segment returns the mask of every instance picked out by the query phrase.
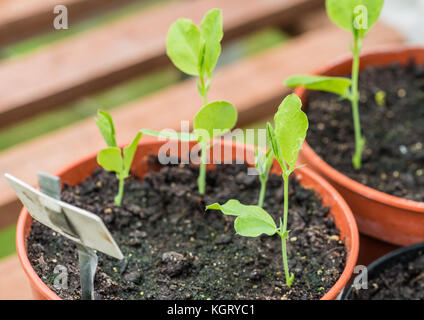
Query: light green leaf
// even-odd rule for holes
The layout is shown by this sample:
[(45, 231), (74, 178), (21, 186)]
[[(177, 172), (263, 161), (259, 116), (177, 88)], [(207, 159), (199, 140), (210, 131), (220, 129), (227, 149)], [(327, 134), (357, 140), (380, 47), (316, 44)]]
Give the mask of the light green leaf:
[(195, 134), (199, 137), (199, 141), (204, 144), (214, 137), (222, 135), (233, 128), (237, 121), (237, 110), (231, 103), (224, 101), (217, 101), (208, 104), (200, 109), (195, 116), (193, 126)]
[(285, 85), (288, 87), (293, 88), (301, 86), (307, 89), (324, 91), (334, 93), (346, 98), (348, 97), (349, 89), (351, 85), (351, 80), (347, 78), (339, 77), (316, 76), (306, 75), (294, 75), (285, 80)]
[(326, 0), (326, 6), (327, 14), (333, 22), (341, 28), (351, 32), (356, 33), (361, 37), (365, 35), (377, 21), (384, 3), (384, 0)]
[(121, 153), (121, 150), (117, 147), (109, 147), (100, 151), (97, 156), (97, 160), (98, 164), (102, 166), (105, 170), (110, 171), (117, 173), (122, 173), (123, 169), (123, 161)]
[(208, 209), (220, 210), (224, 215), (237, 216), (234, 225), (235, 229), (238, 234), (248, 237), (256, 237), (262, 234), (266, 234), (270, 236), (274, 235), (277, 231), (276, 225), (273, 219), (265, 210), (258, 206), (241, 204), (238, 200), (229, 200), (228, 202), (222, 205), (216, 203), (206, 207)]
[(305, 139), (308, 127), (308, 120), (306, 114), (301, 110), (302, 104), (300, 99), (294, 94), (287, 96), (280, 105), (277, 112), (274, 117), (275, 127), (275, 136), (281, 148), (282, 155), (285, 161), (289, 166), (290, 172), (295, 169), (295, 164), (297, 159), (298, 153), (301, 148), (302, 144)]
[(180, 140), (181, 141), (196, 141), (198, 136), (194, 133), (189, 133), (185, 132), (181, 133), (179, 132), (165, 131), (156, 131), (148, 129), (142, 129), (141, 132), (148, 135), (163, 138)]
[(274, 128), (272, 126), (268, 121), (266, 127), (267, 133), (267, 137), (270, 143), (272, 151), (280, 165), (283, 169), (284, 171), (285, 166), (283, 163), (283, 156), (282, 152), (281, 147), (277, 139)]
[(204, 40), (205, 46), (203, 61), (204, 65), (210, 79), (212, 71), (215, 67), (221, 52), (221, 41), (223, 37), (223, 21), (222, 14), (221, 10), (217, 9), (212, 9), (205, 15), (202, 21), (201, 26), (201, 33)]
[(198, 27), (189, 19), (180, 19), (173, 23), (168, 31), (166, 43), (168, 56), (177, 68), (190, 75), (199, 75), (199, 58), (201, 54), (202, 44), (201, 33)]
[(142, 136), (142, 132), (138, 132), (136, 136), (133, 140), (131, 144), (123, 149), (123, 155), (124, 167), (125, 175), (127, 175), (128, 176), (135, 153), (137, 149), (138, 143)]
[(106, 112), (102, 110), (98, 110), (97, 115), (95, 119), (97, 125), (105, 141), (109, 147), (117, 147), (117, 145), (115, 135), (115, 130), (113, 122), (111, 115)]

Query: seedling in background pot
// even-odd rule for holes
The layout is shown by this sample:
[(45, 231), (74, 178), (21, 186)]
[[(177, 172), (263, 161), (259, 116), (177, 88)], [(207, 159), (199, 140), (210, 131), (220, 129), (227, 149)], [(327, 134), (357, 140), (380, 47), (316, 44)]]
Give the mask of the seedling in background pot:
[(108, 147), (100, 151), (97, 157), (98, 164), (108, 171), (115, 172), (119, 182), (118, 193), (114, 199), (115, 205), (120, 206), (122, 202), (124, 190), (124, 185), (125, 179), (129, 177), (130, 169), (140, 138), (141, 140), (142, 133), (138, 132), (136, 136), (133, 140), (130, 145), (121, 150), (117, 145), (115, 135), (115, 130), (112, 118), (106, 111), (99, 110), (96, 119), (95, 118), (98, 127)]
[(351, 80), (346, 78), (302, 75), (296, 75), (289, 78), (285, 81), (285, 85), (292, 88), (302, 86), (308, 89), (324, 91), (334, 93), (351, 102), (354, 127), (355, 141), (355, 151), (352, 158), (352, 164), (355, 169), (360, 169), (362, 161), (362, 156), (365, 140), (361, 133), (359, 109), (359, 100), (360, 96), (358, 88), (358, 82), (360, 58), (360, 53), (362, 45), (362, 41), (366, 34), (377, 21), (385, 0), (326, 0), (326, 7), (327, 13), (331, 20), (341, 28), (351, 32), (353, 36), (353, 45), (352, 49), (353, 59)]
[(296, 95), (292, 94), (285, 98), (274, 117), (275, 127), (275, 131), (270, 123), (267, 123), (267, 134), (270, 141), (272, 151), (281, 167), (284, 184), (284, 202), (283, 217), (278, 228), (273, 219), (268, 213), (259, 206), (252, 206), (244, 205), (236, 200), (230, 200), (226, 203), (222, 205), (217, 203), (207, 206), (206, 209), (220, 210), (223, 214), (237, 217), (234, 223), (235, 230), (238, 234), (248, 237), (256, 237), (262, 234), (272, 236), (277, 234), (281, 237), (282, 253), (282, 258), (286, 281), (286, 284), (290, 287), (294, 280), (294, 275), (289, 272), (286, 244), (286, 240), (289, 232), (287, 229), (288, 213), (288, 208), (289, 180), (290, 176), (296, 168), (297, 157), (302, 144), (305, 139), (308, 127), (308, 120), (306, 115), (301, 109), (302, 105), (300, 100)]
[(270, 148), (264, 155), (259, 149), (255, 149), (255, 167), (259, 175), (259, 178), (261, 185), (258, 202), (258, 206), (263, 207), (264, 200), (266, 192), (266, 188), (270, 170), (273, 164), (274, 154)]
[(210, 140), (225, 133), (235, 126), (237, 119), (237, 112), (234, 106), (228, 102), (224, 101), (217, 101), (207, 104), (207, 94), (209, 90), (213, 72), (221, 52), (221, 41), (223, 36), (222, 25), (222, 12), (217, 9), (211, 9), (203, 18), (200, 29), (190, 19), (179, 19), (170, 27), (167, 37), (167, 54), (176, 67), (187, 74), (199, 77), (200, 81), (198, 85), (198, 90), (203, 99), (203, 106), (195, 116), (193, 124), (194, 133), (184, 133), (158, 132), (147, 129), (140, 130), (146, 134), (171, 139), (177, 139), (181, 141), (198, 141), (201, 149), (200, 154), (201, 159), (198, 182), (198, 189), (200, 194), (205, 194), (207, 151), (211, 147)]

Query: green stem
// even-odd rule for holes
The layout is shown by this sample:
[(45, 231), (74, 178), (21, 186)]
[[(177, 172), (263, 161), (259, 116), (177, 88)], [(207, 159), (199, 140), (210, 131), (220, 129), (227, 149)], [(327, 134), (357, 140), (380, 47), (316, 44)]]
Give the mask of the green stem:
[(202, 91), (201, 95), (203, 99), (203, 105), (204, 107), (207, 103), (207, 92), (208, 94), (206, 87), (203, 75), (200, 75), (200, 83)]
[(358, 88), (359, 69), (360, 59), (360, 52), (362, 44), (361, 38), (357, 34), (354, 37), (353, 59), (352, 68), (352, 78), (351, 99), (353, 120), (354, 124), (355, 144), (355, 152), (352, 158), (352, 163), (355, 169), (360, 169), (361, 165), (362, 157), (362, 153), (365, 141), (361, 134), (361, 129), (359, 111), (359, 96), (360, 96)]
[(116, 206), (120, 206), (122, 202), (124, 190), (124, 186), (125, 178), (118, 178), (119, 180), (119, 188), (118, 193), (114, 199), (115, 204)]
[(284, 185), (284, 206), (283, 223), (282, 227), (280, 224), (280, 229), (278, 234), (279, 234), (281, 238), (282, 248), (282, 258), (285, 275), (286, 280), (286, 284), (291, 287), (294, 277), (289, 271), (287, 253), (286, 243), (287, 233), (288, 208), (288, 201), (289, 179), (289, 175), (283, 175)]
[(207, 161), (206, 153), (207, 149), (206, 146), (202, 145), (201, 148), (201, 162), (199, 170), (198, 183), (198, 190), (201, 195), (205, 194), (206, 178), (206, 159)]
[(266, 191), (267, 179), (260, 179), (261, 185), (259, 197), (258, 204), (262, 209), (264, 201)]

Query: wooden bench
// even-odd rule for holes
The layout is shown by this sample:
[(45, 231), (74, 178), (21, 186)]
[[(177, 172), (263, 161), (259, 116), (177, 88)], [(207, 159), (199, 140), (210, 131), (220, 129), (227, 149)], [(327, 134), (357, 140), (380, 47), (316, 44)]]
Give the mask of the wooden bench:
[(0, 46), (22, 39), (37, 33), (52, 30), (54, 15), (53, 10), (56, 5), (64, 5), (68, 8), (69, 22), (71, 24), (84, 17), (106, 11), (121, 5), (135, 1), (136, 0), (121, 0), (119, 1), (113, 0), (38, 0), (34, 1), (22, 0), (0, 0)]
[(140, 74), (171, 63), (165, 53), (165, 41), (168, 28), (178, 17), (189, 17), (198, 23), (206, 11), (214, 7), (222, 8), (225, 16), (225, 42), (261, 27), (273, 25), (286, 26), (297, 23), (303, 12), (308, 12), (315, 9), (322, 4), (323, 0), (284, 0), (280, 1), (270, 0), (209, 0), (187, 1), (183, 0), (150, 9), (75, 37), (60, 42), (30, 56), (10, 61), (0, 62), (0, 79), (7, 79), (0, 87), (0, 128), (41, 111), (60, 106), (72, 100)]

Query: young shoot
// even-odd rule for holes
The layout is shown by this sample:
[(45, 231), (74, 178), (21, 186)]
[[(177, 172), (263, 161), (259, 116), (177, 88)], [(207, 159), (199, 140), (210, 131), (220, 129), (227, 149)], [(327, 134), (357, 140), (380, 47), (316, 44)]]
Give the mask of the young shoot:
[(221, 9), (213, 9), (206, 13), (201, 23), (200, 28), (189, 19), (178, 19), (170, 28), (167, 35), (166, 45), (167, 49), (167, 55), (176, 67), (186, 74), (199, 77), (198, 90), (203, 99), (203, 105), (207, 105), (207, 95), (209, 90), (212, 77), (212, 73), (216, 65), (221, 52), (221, 41), (223, 37), (223, 21)]
[(198, 141), (201, 149), (200, 154), (201, 161), (198, 182), (198, 189), (200, 194), (205, 194), (207, 152), (210, 147), (210, 142), (213, 138), (223, 134), (232, 129), (236, 123), (237, 119), (237, 111), (233, 105), (225, 101), (217, 101), (207, 104), (207, 97), (213, 72), (221, 52), (221, 41), (223, 37), (223, 32), (222, 27), (223, 23), (222, 12), (218, 9), (213, 9), (206, 13), (201, 23), (200, 28), (188, 19), (180, 19), (170, 26), (167, 37), (167, 54), (175, 66), (183, 72), (190, 75), (199, 77), (198, 90), (203, 99), (203, 106), (195, 116), (193, 126), (194, 130), (193, 133), (183, 133), (157, 132), (147, 129), (143, 129), (142, 132), (150, 135), (183, 141)]
[(274, 155), (270, 148), (264, 155), (259, 149), (255, 149), (255, 167), (259, 175), (259, 178), (261, 185), (258, 202), (258, 206), (263, 207), (264, 200), (265, 196), (267, 183), (269, 175), (270, 170), (272, 166)]
[(115, 129), (111, 115), (104, 111), (99, 110), (95, 120), (100, 131), (108, 147), (100, 151), (97, 156), (97, 160), (98, 164), (108, 171), (115, 172), (119, 182), (118, 193), (114, 199), (115, 205), (120, 206), (122, 202), (124, 190), (124, 182), (129, 176), (131, 166), (137, 147), (138, 143), (142, 136), (141, 132), (138, 133), (129, 146), (125, 147), (122, 151), (117, 145), (115, 135)]
[(289, 231), (287, 230), (288, 212), (289, 179), (291, 174), (296, 168), (296, 164), (298, 153), (305, 138), (308, 127), (308, 120), (306, 115), (301, 109), (302, 104), (300, 100), (296, 95), (292, 94), (285, 98), (279, 107), (274, 119), (275, 125), (275, 130), (270, 123), (267, 123), (267, 134), (270, 141), (272, 151), (282, 169), (282, 174), (284, 185), (284, 199), (283, 216), (280, 220), (280, 224), (278, 229), (273, 219), (266, 211), (259, 206), (250, 206), (244, 205), (236, 200), (230, 200), (226, 203), (222, 205), (217, 203), (207, 206), (206, 209), (220, 210), (223, 214), (237, 217), (234, 223), (235, 231), (242, 236), (251, 237), (256, 237), (262, 234), (272, 236), (277, 234), (281, 237), (282, 255), (282, 259), (286, 282), (287, 286), (291, 286), (294, 280), (294, 275), (289, 272), (286, 242)]
[(192, 133), (180, 133), (166, 132), (162, 131), (158, 132), (147, 129), (140, 130), (145, 134), (170, 139), (176, 139), (182, 141), (197, 141), (200, 146), (200, 164), (198, 182), (198, 190), (201, 195), (205, 194), (206, 184), (206, 175), (207, 153), (208, 149), (212, 146), (211, 139), (222, 135), (231, 130), (235, 125), (237, 121), (237, 110), (231, 103), (224, 101), (215, 101), (201, 108), (194, 117)]
[(361, 131), (359, 109), (359, 102), (360, 96), (358, 88), (358, 81), (360, 58), (360, 53), (363, 39), (367, 33), (377, 21), (385, 0), (348, 0), (344, 1), (338, 0), (326, 0), (326, 10), (329, 17), (333, 22), (341, 28), (351, 32), (353, 36), (353, 45), (351, 49), (353, 56), (351, 79), (336, 77), (313, 76), (307, 75), (297, 75), (290, 77), (286, 80), (285, 85), (292, 88), (300, 86), (313, 90), (317, 90), (329, 92), (337, 94), (342, 98), (347, 99), (351, 102), (354, 127), (355, 143), (355, 151), (352, 158), (352, 162), (353, 166), (356, 170), (360, 169), (362, 161), (362, 155), (365, 143), (365, 139), (362, 135)]

